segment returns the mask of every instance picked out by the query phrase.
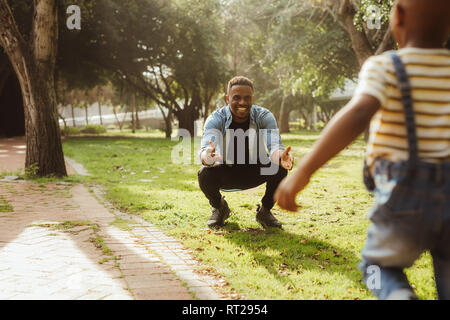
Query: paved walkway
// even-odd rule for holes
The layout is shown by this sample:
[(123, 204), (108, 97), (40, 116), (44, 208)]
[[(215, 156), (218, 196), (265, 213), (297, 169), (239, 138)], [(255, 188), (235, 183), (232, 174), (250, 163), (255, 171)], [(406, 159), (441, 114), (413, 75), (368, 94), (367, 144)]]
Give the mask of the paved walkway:
[[(91, 300), (108, 299), (158, 299), (162, 300), (215, 299), (229, 299), (217, 292), (222, 281), (194, 272), (198, 262), (174, 239), (167, 236), (155, 226), (137, 217), (116, 211), (104, 201), (100, 189), (96, 188), (89, 190), (84, 185), (58, 184), (41, 184), (7, 177), (0, 182), (0, 299), (87, 299)], [(23, 138), (0, 139), (0, 171), (16, 172), (23, 169), (25, 145)], [(86, 174), (68, 165), (69, 174), (75, 172)]]

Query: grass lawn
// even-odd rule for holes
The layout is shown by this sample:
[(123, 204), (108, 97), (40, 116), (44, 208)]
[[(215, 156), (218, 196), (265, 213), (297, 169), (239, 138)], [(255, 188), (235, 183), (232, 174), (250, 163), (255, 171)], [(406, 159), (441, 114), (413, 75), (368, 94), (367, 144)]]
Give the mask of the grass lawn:
[[(172, 149), (178, 142), (155, 136), (147, 137), (143, 134), (139, 137), (126, 137), (70, 138), (65, 140), (63, 146), (66, 155), (83, 164), (93, 176), (82, 179), (88, 182), (104, 185), (108, 198), (118, 209), (140, 215), (183, 243), (202, 263), (200, 271), (221, 274), (226, 280), (222, 291), (237, 293), (244, 299), (375, 299), (365, 287), (357, 267), (369, 223), (365, 216), (372, 203), (372, 197), (365, 189), (362, 182), (362, 162), (365, 144), (362, 140), (358, 140), (329, 163), (313, 177), (309, 186), (298, 196), (297, 202), (302, 206), (297, 214), (284, 212), (276, 206), (273, 211), (284, 226), (283, 230), (273, 229), (264, 230), (255, 220), (255, 209), (264, 193), (264, 186), (249, 190), (224, 194), (233, 213), (223, 229), (213, 230), (206, 227), (206, 222), (211, 214), (208, 202), (199, 189), (197, 179), (198, 164), (173, 164), (171, 160)], [(430, 254), (424, 254), (407, 273), (421, 299), (436, 299)], [(319, 134), (314, 132), (298, 131), (282, 136), (284, 146), (291, 145), (296, 161), (309, 151)], [(196, 160), (198, 139), (192, 145), (192, 157)]]

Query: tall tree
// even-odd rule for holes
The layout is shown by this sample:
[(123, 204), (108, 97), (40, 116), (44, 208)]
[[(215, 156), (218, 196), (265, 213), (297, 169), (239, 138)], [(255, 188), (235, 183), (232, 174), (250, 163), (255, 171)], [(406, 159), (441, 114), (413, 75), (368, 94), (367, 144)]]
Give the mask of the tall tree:
[[(264, 2), (253, 0), (239, 0), (228, 3), (227, 20), (231, 31), (233, 27), (243, 31), (235, 34), (238, 39), (233, 46), (239, 48), (240, 53), (239, 58), (231, 66), (236, 66), (241, 73), (246, 73), (256, 81), (258, 101), (273, 110), (278, 119), (280, 132), (285, 132), (289, 130), (288, 122), (290, 112), (301, 109), (300, 114), (304, 114), (308, 123), (317, 103), (326, 99), (329, 94), (344, 84), (345, 78), (353, 78), (359, 67), (351, 47), (351, 40), (347, 33), (336, 25), (335, 19), (326, 12), (313, 7), (311, 3), (286, 0)], [(229, 54), (230, 60), (235, 61), (234, 50), (232, 46)]]
[(31, 33), (28, 41), (20, 31), (7, 0), (0, 0), (0, 44), (8, 56), (20, 83), (25, 111), (26, 143), (27, 147), (25, 167), (37, 166), (37, 175), (43, 176), (52, 174), (58, 176), (63, 176), (67, 175), (63, 154), (57, 112), (57, 107), (54, 80), (55, 64), (57, 52), (58, 30), (58, 23), (57, 4), (55, 0), (35, 0), (31, 26)]
[(217, 0), (201, 1), (161, 1), (139, 0), (128, 2), (116, 0), (103, 0), (96, 2), (94, 12), (98, 13), (95, 19), (98, 23), (93, 28), (100, 28), (98, 32), (90, 32), (97, 37), (91, 39), (91, 48), (95, 48), (97, 55), (95, 63), (116, 73), (121, 80), (125, 81), (160, 106), (166, 120), (170, 121), (172, 115), (178, 119), (179, 126), (194, 134), (194, 121), (208, 112), (208, 108), (222, 81), (224, 81), (221, 54), (216, 35), (221, 35), (213, 17), (217, 12)]

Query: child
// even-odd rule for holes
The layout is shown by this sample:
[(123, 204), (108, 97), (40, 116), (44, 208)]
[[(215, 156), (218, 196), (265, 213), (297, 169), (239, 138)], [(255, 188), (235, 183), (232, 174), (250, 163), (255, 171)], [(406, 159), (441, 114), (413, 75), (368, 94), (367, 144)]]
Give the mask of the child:
[[(330, 122), (311, 152), (303, 158), (295, 172), (280, 183), (274, 197), (281, 208), (292, 211), (298, 208), (295, 202), (296, 194), (307, 185), (312, 174), (359, 136), (370, 122), (370, 132), (367, 151), (366, 164), (374, 183), (375, 203), (368, 215), (371, 221), (360, 267), (367, 285), (379, 299), (417, 299), (402, 269), (409, 267), (426, 250), (430, 250), (433, 260), (438, 295), (440, 299), (450, 299), (450, 50), (442, 48), (450, 33), (450, 0), (396, 0), (391, 19), (391, 30), (400, 50), (369, 58), (362, 68), (354, 97)], [(407, 77), (402, 71), (402, 61), (406, 69)], [(374, 274), (378, 278), (373, 281)]]

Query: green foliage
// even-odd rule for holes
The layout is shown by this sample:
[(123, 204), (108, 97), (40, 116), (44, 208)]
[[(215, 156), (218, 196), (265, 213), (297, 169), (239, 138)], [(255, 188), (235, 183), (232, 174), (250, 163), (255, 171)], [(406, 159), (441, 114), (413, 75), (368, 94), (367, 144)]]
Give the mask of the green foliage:
[[(334, 18), (328, 14), (312, 1), (296, 2), (286, 0), (264, 2), (253, 0), (240, 0), (227, 3), (224, 7), (229, 27), (229, 58), (236, 69), (253, 79), (256, 84), (257, 103), (269, 108), (277, 115), (284, 100), (284, 112), (296, 110), (304, 116), (312, 112), (314, 105), (326, 100), (334, 90), (343, 86), (345, 78), (354, 78), (359, 70), (359, 66), (351, 45), (351, 40), (345, 30), (341, 28)], [(237, 34), (236, 29), (246, 30)]]
[(104, 126), (100, 125), (87, 125), (81, 129), (80, 132), (86, 134), (102, 134), (107, 132), (106, 128)]
[(200, 116), (202, 107), (207, 107), (224, 79), (223, 62), (218, 41), (221, 37), (215, 18), (217, 1), (159, 1), (141, 0), (130, 2), (115, 0), (96, 1), (93, 10), (95, 23), (88, 26), (94, 38), (89, 41), (89, 46), (96, 56), (86, 58), (112, 72), (116, 76), (111, 80), (122, 91), (137, 91), (167, 109), (178, 118), (183, 112), (190, 117), (191, 123)]
[(0, 196), (0, 211), (1, 213), (12, 212), (14, 211), (13, 207), (9, 203), (7, 200), (3, 199)]
[(58, 79), (63, 79), (68, 85), (70, 89), (80, 89), (84, 90), (89, 89), (99, 84), (105, 84), (112, 74), (99, 63), (99, 56), (101, 52), (93, 50), (93, 43), (102, 33), (98, 23), (102, 21), (96, 21), (97, 10), (103, 10), (95, 6), (97, 3), (105, 5), (107, 1), (103, 0), (96, 1), (84, 0), (78, 0), (75, 4), (79, 6), (81, 10), (81, 30), (69, 30), (66, 25), (66, 21), (68, 17), (66, 11), (67, 7), (74, 4), (72, 0), (59, 0), (58, 5), (59, 35), (58, 42), (58, 52), (56, 64), (56, 75)]
[(312, 8), (302, 10), (287, 17), (280, 17), (272, 27), (272, 32), (268, 41), (271, 45), (267, 49), (269, 53), (266, 57), (265, 67), (272, 72), (281, 72), (280, 83), (285, 91), (311, 95), (315, 97), (327, 96), (338, 87), (342, 86), (345, 78), (353, 78), (356, 74), (358, 66), (350, 45), (350, 39), (343, 29), (337, 28), (334, 20), (329, 16), (324, 17), (320, 12)]
[(25, 168), (25, 177), (28, 179), (33, 179), (38, 178), (38, 175), (39, 167), (37, 163), (34, 163), (29, 166)]
[(61, 134), (62, 136), (66, 136), (79, 135), (81, 132), (79, 128), (75, 127), (72, 127), (68, 126), (61, 129)]

